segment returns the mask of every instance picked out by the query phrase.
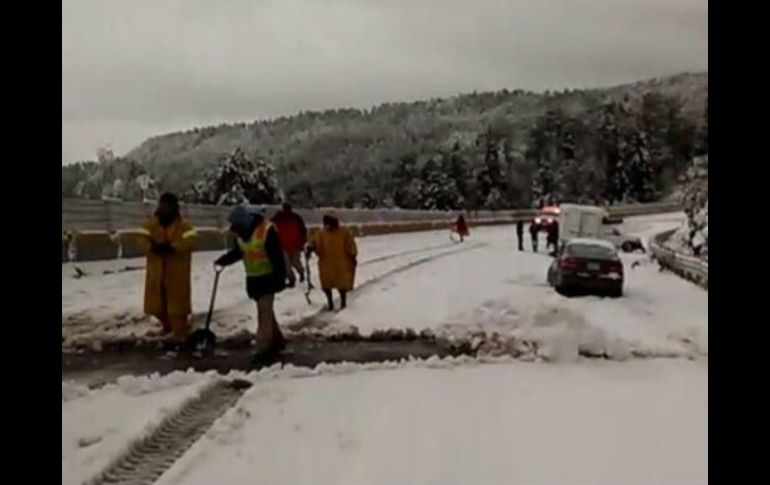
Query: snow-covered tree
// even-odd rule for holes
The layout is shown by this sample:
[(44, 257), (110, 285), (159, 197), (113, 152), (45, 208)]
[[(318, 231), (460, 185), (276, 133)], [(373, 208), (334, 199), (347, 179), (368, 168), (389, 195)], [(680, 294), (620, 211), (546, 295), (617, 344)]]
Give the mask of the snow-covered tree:
[(261, 159), (253, 161), (246, 157), (242, 150), (236, 149), (233, 153), (221, 159), (219, 164), (212, 169), (205, 172), (202, 179), (195, 182), (191, 188), (184, 195), (185, 200), (196, 203), (224, 205), (235, 205), (245, 202), (253, 204), (266, 204), (275, 203), (278, 198), (279, 190), (273, 167), (267, 162)]
[(423, 209), (448, 210), (453, 210), (458, 208), (462, 205), (463, 199), (462, 195), (459, 191), (456, 183), (443, 168), (439, 163), (430, 158), (421, 169), (421, 177), (418, 195), (419, 207)]
[(685, 222), (670, 238), (669, 242), (676, 250), (708, 260), (708, 156), (694, 158), (691, 167), (687, 174), (687, 182), (681, 197), (681, 202), (684, 207), (687, 218)]

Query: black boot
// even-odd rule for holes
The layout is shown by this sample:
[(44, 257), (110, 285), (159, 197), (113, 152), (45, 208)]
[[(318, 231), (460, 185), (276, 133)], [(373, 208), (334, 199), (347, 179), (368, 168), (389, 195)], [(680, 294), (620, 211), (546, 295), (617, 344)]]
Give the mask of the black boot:
[(340, 304), (341, 309), (345, 309), (347, 305), (346, 304), (346, 298), (347, 292), (343, 291), (340, 291), (340, 295), (341, 305)]
[(278, 361), (280, 352), (271, 346), (264, 350), (256, 352), (253, 356), (251, 360), (251, 369), (257, 369), (269, 366), (273, 364)]
[(331, 290), (324, 290), (324, 292), (327, 298), (327, 308), (325, 308), (329, 311), (333, 311), (334, 309), (333, 299), (332, 292)]

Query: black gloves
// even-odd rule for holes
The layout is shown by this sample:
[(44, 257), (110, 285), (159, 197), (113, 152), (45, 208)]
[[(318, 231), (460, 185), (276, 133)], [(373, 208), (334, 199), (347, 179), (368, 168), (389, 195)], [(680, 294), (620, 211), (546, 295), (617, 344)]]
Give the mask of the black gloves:
[(174, 250), (170, 243), (152, 243), (152, 251), (158, 254), (164, 255), (172, 253)]

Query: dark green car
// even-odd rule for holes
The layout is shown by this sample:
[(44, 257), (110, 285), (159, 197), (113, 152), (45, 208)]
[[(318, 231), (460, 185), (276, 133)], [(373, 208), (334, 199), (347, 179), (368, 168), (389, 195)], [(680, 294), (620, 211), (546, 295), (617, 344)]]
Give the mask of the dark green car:
[(547, 276), (548, 282), (559, 294), (568, 295), (579, 293), (599, 294), (614, 297), (620, 297), (623, 293), (624, 274), (622, 262), (614, 245), (607, 241), (596, 239), (570, 239), (560, 249), (549, 267)]

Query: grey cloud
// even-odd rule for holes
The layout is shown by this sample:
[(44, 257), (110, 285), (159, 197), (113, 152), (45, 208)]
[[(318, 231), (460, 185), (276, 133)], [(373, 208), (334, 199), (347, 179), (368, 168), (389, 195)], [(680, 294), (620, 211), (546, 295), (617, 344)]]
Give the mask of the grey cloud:
[(450, 95), (473, 90), (508, 88), (538, 89), (606, 85), (646, 77), (707, 69), (707, 0), (433, 0), (330, 0), (222, 1), (187, 0), (112, 2), (100, 0), (69, 0), (62, 5), (62, 163), (93, 157), (94, 147), (110, 141), (118, 152), (125, 152), (150, 135), (220, 121), (240, 121), (292, 113), (302, 109), (320, 109), (342, 106), (369, 106), (380, 102)]

